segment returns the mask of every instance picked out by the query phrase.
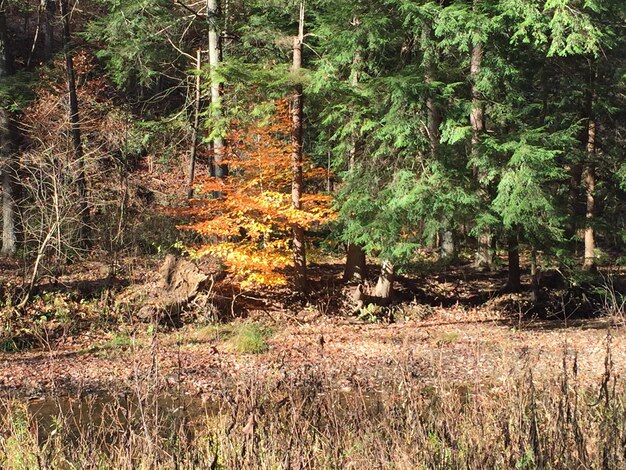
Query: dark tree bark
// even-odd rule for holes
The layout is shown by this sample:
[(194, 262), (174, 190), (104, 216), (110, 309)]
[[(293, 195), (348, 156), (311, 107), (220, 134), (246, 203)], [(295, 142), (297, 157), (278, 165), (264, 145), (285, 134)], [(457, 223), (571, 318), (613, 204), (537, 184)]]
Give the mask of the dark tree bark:
[[(297, 83), (294, 87), (291, 103), (292, 131), (292, 207), (297, 210), (301, 210), (301, 198), (303, 191), (303, 155), (302, 151), (303, 139), (303, 91), (301, 83)], [(296, 223), (293, 227), (293, 251), (295, 274), (295, 286), (301, 292), (305, 292), (308, 288), (304, 229)], [(300, 2), (299, 34), (293, 38), (293, 55), (292, 70), (296, 75), (302, 67), (302, 48), (304, 37), (304, 1)]]
[(579, 205), (580, 189), (583, 170), (583, 165), (578, 162), (571, 164), (569, 171), (569, 183), (568, 206), (568, 211), (569, 215), (567, 224), (565, 228), (565, 238), (570, 248), (573, 253), (577, 252), (576, 235), (578, 228), (577, 221), (580, 215)]
[(84, 158), (81, 136), (78, 99), (77, 95), (75, 73), (73, 63), (73, 57), (71, 49), (70, 15), (67, 0), (60, 0), (60, 11), (63, 24), (63, 46), (66, 64), (66, 72), (68, 85), (69, 105), (69, 112), (70, 128), (75, 161), (78, 169), (77, 182), (79, 217), (79, 245), (86, 248), (90, 242), (90, 218), (89, 209), (87, 201), (87, 186), (86, 182)]
[(472, 130), (471, 138), (472, 152), (476, 152), (479, 144), (484, 127), (482, 102), (480, 93), (477, 88), (476, 82), (482, 66), (483, 51), (483, 47), (480, 42), (476, 42), (472, 47), (470, 65), (470, 75), (472, 82), (472, 87), (471, 91), (472, 95), (472, 105), (470, 115), (470, 122)]
[(42, 58), (46, 60), (50, 59), (52, 57), (54, 50), (54, 28), (52, 22), (56, 9), (54, 0), (39, 0), (39, 4), (37, 16), (37, 23), (31, 49), (26, 63), (26, 67), (30, 67), (34, 56), (36, 55), (39, 42), (43, 42), (43, 51)]
[[(2, 176), (2, 247), (0, 253), (5, 256), (14, 256), (16, 249), (16, 229), (15, 222), (16, 217), (15, 204), (15, 159), (13, 153), (10, 113), (0, 104), (0, 172)], [(8, 37), (5, 12), (0, 4), (0, 84), (8, 74), (9, 67), (8, 52)]]
[(506, 289), (510, 292), (517, 292), (521, 289), (520, 270), (519, 242), (517, 233), (511, 233), (508, 237), (508, 279)]

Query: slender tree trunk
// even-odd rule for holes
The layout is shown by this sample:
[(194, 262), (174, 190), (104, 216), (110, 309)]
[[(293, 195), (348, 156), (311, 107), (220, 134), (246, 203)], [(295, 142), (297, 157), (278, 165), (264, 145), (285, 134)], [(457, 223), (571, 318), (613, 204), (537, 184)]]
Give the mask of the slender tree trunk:
[(189, 199), (193, 197), (194, 190), (193, 188), (195, 169), (196, 158), (198, 143), (198, 136), (201, 105), (200, 73), (201, 65), (201, 50), (198, 48), (196, 55), (196, 70), (197, 74), (195, 79), (194, 117), (191, 144), (187, 180), (187, 198)]
[(388, 260), (384, 260), (381, 267), (381, 272), (378, 279), (376, 287), (375, 286), (374, 296), (389, 300), (393, 294), (393, 285), (395, 278), (395, 268), (393, 264)]
[(577, 252), (576, 236), (578, 228), (577, 220), (580, 214), (579, 207), (580, 188), (583, 170), (583, 165), (577, 162), (572, 164), (569, 170), (569, 184), (568, 205), (569, 219), (565, 229), (565, 238), (569, 246), (573, 253)]
[(531, 300), (536, 303), (539, 301), (540, 295), (540, 279), (541, 273), (537, 258), (537, 252), (536, 248), (532, 245), (531, 252)]
[(16, 251), (16, 232), (15, 221), (16, 215), (14, 194), (15, 190), (15, 164), (12, 146), (9, 114), (4, 108), (0, 107), (0, 165), (2, 177), (2, 246), (0, 254), (4, 256), (13, 256)]
[(471, 138), (472, 152), (475, 154), (478, 150), (478, 146), (480, 142), (484, 127), (482, 102), (480, 93), (477, 88), (476, 83), (479, 74), (481, 70), (483, 53), (483, 47), (480, 42), (476, 42), (472, 48), (470, 64), (470, 75), (472, 82), (472, 87), (471, 91), (472, 95), (472, 105), (470, 115), (470, 122), (472, 130)]
[[(367, 278), (367, 272), (366, 255), (361, 246), (349, 242), (347, 249), (347, 253), (345, 267), (343, 277), (344, 282), (349, 282), (353, 280), (362, 281)], [(352, 132), (348, 163), (349, 171), (354, 168), (358, 157), (359, 147), (358, 137), (356, 131)], [(357, 50), (354, 55), (352, 63), (351, 80), (352, 86), (356, 88), (359, 82), (360, 67), (362, 58), (359, 50)], [(354, 19), (353, 24), (359, 24), (358, 19)]]
[(588, 121), (587, 122), (587, 134), (586, 143), (587, 161), (583, 173), (583, 179), (586, 197), (586, 222), (584, 236), (584, 255), (583, 268), (587, 270), (595, 270), (596, 266), (595, 253), (595, 239), (593, 226), (595, 213), (595, 189), (596, 183), (595, 166), (597, 126), (593, 111), (595, 97), (594, 88), (594, 76), (590, 74), (588, 89), (587, 110)]
[(66, 64), (66, 72), (68, 85), (69, 103), (69, 110), (70, 128), (74, 153), (74, 160), (77, 165), (77, 181), (79, 218), (79, 245), (86, 248), (89, 244), (90, 228), (90, 216), (87, 201), (87, 189), (83, 150), (81, 139), (81, 134), (78, 101), (72, 51), (71, 50), (70, 16), (67, 0), (60, 0), (60, 9), (63, 25), (63, 45)]
[(440, 139), (440, 127), (442, 120), (441, 111), (437, 103), (435, 90), (433, 88), (436, 72), (436, 64), (433, 56), (435, 52), (432, 46), (433, 41), (432, 34), (432, 25), (429, 19), (424, 24), (422, 31), (422, 40), (424, 52), (424, 78), (428, 88), (426, 103), (426, 107), (428, 119), (428, 136), (430, 144), (431, 157), (435, 158)]
[(508, 279), (506, 289), (511, 292), (515, 292), (519, 291), (521, 287), (520, 272), (519, 242), (517, 233), (511, 233), (508, 237)]
[[(12, 146), (12, 138), (10, 117), (8, 111), (2, 107), (2, 103), (0, 103), (0, 172), (2, 176), (2, 247), (0, 253), (5, 256), (14, 256), (16, 249), (16, 237), (15, 220), (16, 216), (14, 195), (15, 189), (15, 164)], [(8, 37), (5, 12), (0, 4), (0, 86), (4, 79), (8, 74), (9, 65), (8, 54)]]
[[(359, 138), (356, 129), (352, 128), (350, 140), (351, 140), (348, 158), (348, 171), (354, 170), (360, 147), (359, 142)], [(354, 54), (352, 62), (351, 76), (350, 78), (352, 87), (356, 89), (359, 83), (360, 72), (362, 60), (361, 51), (357, 49)], [(359, 24), (357, 18), (353, 20), (353, 24)]]
[[(217, 70), (221, 62), (221, 47), (218, 30), (219, 26), (219, 8), (217, 0), (207, 0), (207, 14), (209, 26), (208, 38), (209, 40), (209, 57), (211, 88), (211, 113), (214, 123), (219, 123), (223, 115), (221, 97), (221, 82), (218, 75)], [(224, 140), (221, 135), (216, 135), (213, 139), (213, 175), (217, 178), (222, 179), (226, 177), (228, 173), (227, 165), (223, 164), (225, 149)]]
[[(436, 99), (436, 91), (432, 88), (436, 77), (436, 63), (434, 55), (432, 22), (427, 19), (422, 29), (422, 36), (424, 76), (424, 80), (428, 87), (426, 102), (427, 122), (428, 138), (430, 145), (430, 156), (433, 160), (436, 158), (440, 140), (440, 128), (442, 121), (442, 113)], [(455, 242), (453, 232), (449, 230), (444, 230), (439, 238), (440, 244), (440, 253), (442, 258), (451, 259), (455, 258), (456, 254)]]
[[(301, 210), (301, 198), (303, 191), (303, 121), (303, 89), (301, 84), (297, 83), (294, 88), (291, 105), (292, 123), (292, 206), (297, 210)], [(295, 284), (297, 289), (304, 293), (308, 288), (304, 229), (296, 223), (293, 227), (293, 250), (295, 274)], [(302, 48), (304, 37), (304, 0), (300, 4), (299, 33), (294, 37), (292, 70), (295, 76), (302, 67)]]
[(586, 197), (586, 223), (587, 223), (584, 234), (584, 260), (583, 267), (588, 270), (593, 270), (596, 268), (595, 253), (595, 241), (593, 224), (595, 209), (595, 188), (596, 182), (595, 175), (595, 171), (591, 162), (590, 162), (588, 167), (585, 169), (584, 178)]
[(26, 67), (29, 69), (34, 55), (39, 38), (42, 27), (42, 18), (44, 13), (45, 5), (41, 2), (38, 9), (37, 18), (37, 22), (34, 35), (32, 42), (31, 48), (26, 62)]
[[(478, 159), (479, 146), (484, 129), (484, 124), (483, 105), (480, 92), (476, 84), (478, 80), (482, 65), (483, 53), (483, 44), (479, 41), (475, 41), (472, 47), (470, 59), (470, 76), (472, 84), (471, 90), (472, 98), (472, 104), (470, 114), (470, 122), (472, 131), (471, 136), (471, 147), (472, 159), (475, 163)], [(485, 227), (478, 238), (478, 247), (475, 260), (475, 266), (489, 269), (493, 269), (493, 255), (491, 247), (492, 237), (489, 228)], [(475, 11), (481, 0), (475, 0), (473, 6)], [(481, 176), (477, 170), (476, 176), (479, 180)]]

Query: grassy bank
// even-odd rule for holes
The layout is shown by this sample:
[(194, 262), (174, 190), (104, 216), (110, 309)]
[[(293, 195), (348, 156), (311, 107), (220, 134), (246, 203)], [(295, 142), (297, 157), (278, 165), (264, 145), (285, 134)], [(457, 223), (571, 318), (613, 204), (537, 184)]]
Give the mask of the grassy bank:
[(626, 386), (613, 371), (610, 342), (607, 349), (603, 381), (592, 388), (578, 383), (576, 356), (563, 354), (563, 366), (550, 378), (535, 379), (531, 363), (516, 379), (490, 386), (452, 383), (442, 376), (428, 387), (413, 375), (409, 367), (398, 367), (396, 376), (377, 391), (361, 389), (355, 382), (350, 390), (338, 389), (324, 371), (308, 369), (278, 374), (272, 379), (248, 380), (211, 402), (191, 404), (183, 395), (165, 400), (150, 380), (138, 381), (136, 389), (108, 399), (81, 398), (78, 406), (60, 407), (43, 416), (22, 400), (5, 400), (2, 405), (0, 443), (0, 467), (8, 469), (55, 468), (253, 468), (352, 468), (356, 469), (475, 468), (623, 468), (626, 464)]

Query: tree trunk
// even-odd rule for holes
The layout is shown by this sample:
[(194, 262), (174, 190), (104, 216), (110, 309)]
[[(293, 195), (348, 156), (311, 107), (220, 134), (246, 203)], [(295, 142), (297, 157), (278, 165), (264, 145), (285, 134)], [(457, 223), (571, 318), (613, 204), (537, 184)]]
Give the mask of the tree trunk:
[(471, 140), (472, 152), (475, 155), (478, 151), (478, 146), (480, 142), (480, 138), (484, 128), (482, 101), (480, 93), (477, 88), (476, 82), (481, 69), (483, 53), (483, 48), (481, 42), (476, 42), (472, 48), (470, 63), (470, 75), (472, 82), (472, 87), (471, 91), (472, 95), (472, 105), (470, 115), (470, 122), (472, 130)]
[[(294, 88), (291, 105), (292, 123), (292, 205), (295, 210), (301, 210), (301, 198), (303, 190), (303, 155), (302, 151), (303, 139), (303, 91), (301, 83), (297, 83)], [(307, 291), (307, 280), (306, 257), (304, 235), (304, 229), (296, 223), (293, 227), (293, 251), (295, 274), (295, 284), (297, 289), (302, 292)], [(295, 76), (302, 67), (302, 48), (304, 36), (304, 1), (300, 2), (299, 34), (294, 37), (292, 70)]]
[(595, 172), (593, 166), (590, 165), (585, 171), (584, 178), (586, 197), (586, 226), (584, 234), (584, 260), (583, 267), (587, 270), (593, 270), (596, 268), (595, 255), (595, 241), (593, 224), (595, 203)]
[(573, 253), (577, 253), (576, 233), (577, 235), (578, 226), (577, 221), (580, 214), (579, 207), (580, 186), (583, 172), (583, 165), (577, 162), (572, 164), (569, 170), (569, 184), (568, 205), (569, 219), (566, 225), (564, 234), (567, 243)]
[(475, 255), (474, 264), (474, 268), (485, 269), (490, 271), (494, 269), (494, 259), (492, 245), (492, 235), (488, 228), (485, 228), (478, 237), (478, 246)]
[[(428, 87), (426, 103), (428, 140), (430, 144), (430, 155), (433, 161), (436, 157), (440, 139), (440, 128), (442, 121), (442, 113), (436, 99), (436, 91), (432, 88), (436, 77), (436, 62), (433, 56), (435, 52), (433, 45), (433, 41), (432, 22), (427, 19), (422, 29), (422, 39), (424, 75), (424, 80)], [(454, 237), (452, 231), (448, 230), (441, 233), (440, 242), (440, 253), (442, 258), (453, 259), (456, 257), (456, 250)]]
[(393, 294), (393, 285), (395, 277), (395, 268), (393, 264), (389, 261), (385, 259), (382, 264), (380, 273), (374, 293), (374, 297), (379, 297), (383, 299), (390, 300)]
[(68, 87), (69, 101), (69, 110), (70, 128), (75, 161), (78, 169), (77, 182), (79, 217), (79, 233), (78, 237), (79, 245), (86, 248), (89, 244), (90, 215), (87, 200), (87, 189), (85, 173), (83, 149), (81, 139), (79, 112), (75, 75), (73, 63), (73, 56), (71, 50), (70, 15), (68, 8), (67, 0), (60, 0), (60, 9), (63, 25), (63, 45), (66, 64), (66, 71)]
[[(15, 208), (14, 196), (15, 184), (15, 164), (12, 146), (12, 135), (10, 127), (10, 117), (8, 111), (2, 107), (2, 103), (0, 103), (0, 172), (2, 176), (2, 247), (0, 253), (5, 256), (14, 256), (16, 249)], [(8, 62), (8, 36), (7, 31), (6, 18), (4, 10), (0, 9), (0, 84), (8, 74), (9, 65)]]
[[(218, 30), (219, 24), (218, 20), (219, 16), (218, 0), (207, 0), (207, 15), (209, 26), (208, 38), (209, 40), (209, 56), (211, 91), (211, 115), (215, 126), (220, 122), (223, 114), (222, 110), (221, 93), (221, 82), (217, 73), (217, 70), (221, 62), (221, 47)], [(213, 139), (213, 176), (220, 179), (224, 179), (228, 173), (227, 165), (223, 164), (225, 150), (223, 137), (219, 133)], [(216, 196), (220, 196), (219, 192)]]
[(453, 231), (448, 230), (441, 233), (441, 237), (440, 246), (440, 255), (442, 259), (454, 260), (457, 255), (455, 240)]
[(517, 292), (521, 289), (520, 270), (519, 243), (517, 232), (508, 236), (508, 279), (506, 289), (510, 292)]
[(436, 100), (436, 93), (433, 87), (436, 71), (435, 61), (433, 57), (434, 49), (431, 45), (433, 40), (432, 35), (432, 25), (430, 20), (426, 20), (422, 30), (422, 39), (424, 54), (424, 79), (428, 87), (426, 102), (426, 107), (428, 119), (428, 137), (430, 144), (431, 157), (434, 158), (439, 144), (440, 136), (440, 127), (442, 120), (442, 115)]
[(192, 199), (194, 190), (193, 187), (197, 149), (198, 145), (198, 136), (201, 105), (200, 73), (201, 65), (201, 50), (198, 48), (196, 55), (196, 70), (197, 74), (195, 78), (194, 118), (191, 143), (189, 162), (187, 180), (187, 198)]
[[(479, 146), (484, 129), (484, 119), (482, 98), (477, 86), (477, 83), (482, 66), (483, 52), (483, 44), (478, 40), (473, 43), (470, 58), (470, 70), (472, 102), (470, 114), (470, 122), (472, 131), (471, 136), (471, 147), (472, 161), (476, 164), (479, 154)], [(475, 258), (475, 267), (482, 268), (493, 269), (493, 254), (491, 248), (492, 237), (489, 228), (485, 227), (478, 238), (478, 249)], [(474, 0), (473, 9), (476, 10), (481, 0)], [(480, 180), (482, 175), (477, 169), (475, 176)]]
[[(343, 282), (358, 281), (364, 281), (367, 277), (366, 255), (361, 246), (352, 243), (348, 243), (346, 261), (343, 277)], [(348, 169), (351, 171), (355, 167), (360, 147), (357, 133), (353, 129), (351, 137), (351, 142), (348, 161)], [(359, 82), (360, 69), (362, 61), (361, 52), (357, 49), (353, 57), (351, 75), (351, 85), (356, 88)], [(359, 25), (358, 19), (354, 18), (353, 24)]]
[(348, 244), (346, 262), (343, 277), (343, 282), (358, 281), (364, 281), (367, 277), (366, 255), (364, 251), (360, 246), (353, 244)]
[(537, 257), (537, 252), (535, 247), (533, 246), (531, 250), (531, 300), (535, 303), (539, 302), (540, 296), (540, 278), (541, 272), (538, 264)]
[(584, 255), (583, 268), (587, 270), (595, 270), (596, 266), (595, 253), (594, 221), (595, 207), (595, 194), (596, 178), (594, 164), (595, 166), (596, 143), (597, 131), (596, 122), (593, 113), (594, 96), (593, 89), (593, 77), (591, 77), (589, 82), (588, 104), (587, 102), (588, 112), (587, 139), (586, 146), (587, 160), (583, 175), (586, 198), (586, 222), (584, 236)]

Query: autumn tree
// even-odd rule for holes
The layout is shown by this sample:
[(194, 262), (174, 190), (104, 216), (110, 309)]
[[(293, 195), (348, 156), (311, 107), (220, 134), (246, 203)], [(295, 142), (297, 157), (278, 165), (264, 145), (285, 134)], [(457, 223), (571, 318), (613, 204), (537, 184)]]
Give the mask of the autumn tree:
[[(228, 178), (208, 177), (196, 187), (202, 197), (193, 200), (191, 208), (182, 212), (191, 216), (192, 222), (182, 228), (192, 230), (204, 236), (207, 243), (189, 250), (195, 256), (212, 255), (222, 260), (231, 276), (243, 286), (285, 284), (284, 268), (293, 264), (291, 237), (294, 225), (304, 230), (328, 221), (333, 216), (329, 207), (330, 197), (325, 195), (302, 195), (300, 208), (294, 208), (291, 191), (292, 177), (292, 118), (287, 100), (280, 100), (274, 103), (250, 109), (249, 118), (234, 119), (228, 141), (225, 163), (229, 165), (230, 170)], [(303, 175), (308, 181), (324, 177), (324, 171), (313, 167), (304, 157), (302, 163)], [(208, 197), (216, 193), (220, 194), (219, 198)]]

